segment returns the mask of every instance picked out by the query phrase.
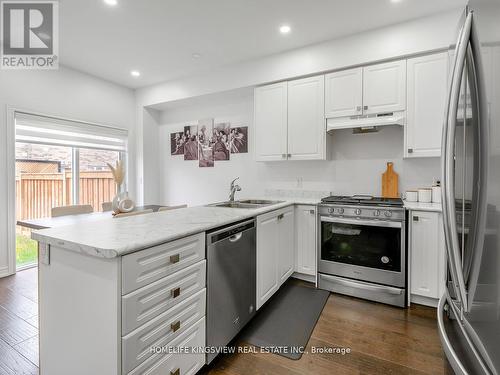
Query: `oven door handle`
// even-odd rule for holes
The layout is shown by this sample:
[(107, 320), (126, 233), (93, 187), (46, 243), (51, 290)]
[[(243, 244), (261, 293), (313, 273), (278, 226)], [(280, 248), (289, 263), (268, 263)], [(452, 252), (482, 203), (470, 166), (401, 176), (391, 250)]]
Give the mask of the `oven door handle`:
[(352, 281), (337, 277), (333, 276), (328, 276), (327, 278), (338, 284), (348, 287), (354, 288), (374, 291), (383, 292), (394, 295), (400, 295), (405, 291), (402, 289), (385, 286), (379, 286), (366, 283), (357, 281)]
[(361, 225), (370, 226), (383, 227), (398, 228), (402, 228), (402, 222), (390, 221), (369, 220), (355, 219), (351, 219), (341, 218), (335, 217), (321, 216), (321, 222), (327, 222), (345, 224)]

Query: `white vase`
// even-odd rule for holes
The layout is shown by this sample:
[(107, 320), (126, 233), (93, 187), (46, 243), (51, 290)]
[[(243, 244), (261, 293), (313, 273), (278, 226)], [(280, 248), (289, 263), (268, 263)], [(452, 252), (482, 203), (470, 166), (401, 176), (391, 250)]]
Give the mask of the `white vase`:
[(131, 212), (135, 208), (135, 204), (134, 203), (128, 196), (128, 192), (120, 192), (113, 198), (112, 205), (112, 209), (115, 214), (122, 213)]

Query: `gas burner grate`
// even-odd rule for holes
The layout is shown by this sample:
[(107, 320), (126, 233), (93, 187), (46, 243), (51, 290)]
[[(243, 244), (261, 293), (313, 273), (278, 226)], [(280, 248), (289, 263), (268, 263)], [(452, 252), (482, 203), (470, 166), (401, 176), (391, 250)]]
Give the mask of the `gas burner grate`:
[(323, 198), (322, 201), (324, 203), (349, 204), (360, 205), (371, 205), (375, 206), (379, 205), (382, 206), (403, 206), (403, 201), (399, 198), (391, 198), (375, 197), (367, 195), (354, 195), (352, 196), (331, 196)]

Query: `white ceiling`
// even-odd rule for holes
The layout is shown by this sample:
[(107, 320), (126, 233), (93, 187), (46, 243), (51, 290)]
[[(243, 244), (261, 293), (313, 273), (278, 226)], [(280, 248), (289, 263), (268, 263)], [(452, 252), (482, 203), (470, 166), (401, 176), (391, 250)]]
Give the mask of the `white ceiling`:
[[(130, 87), (135, 88), (190, 75), (198, 74), (223, 65), (256, 58), (347, 35), (432, 14), (462, 6), (466, 0), (403, 0), (395, 4), (388, 0), (118, 0), (118, 5), (114, 7), (107, 6), (103, 0), (60, 0), (60, 63), (70, 67)], [(278, 31), (279, 26), (286, 23), (292, 27), (292, 33), (282, 36)], [(138, 78), (131, 77), (130, 72), (134, 68), (143, 74)], [(193, 59), (193, 53), (201, 53), (201, 58)]]

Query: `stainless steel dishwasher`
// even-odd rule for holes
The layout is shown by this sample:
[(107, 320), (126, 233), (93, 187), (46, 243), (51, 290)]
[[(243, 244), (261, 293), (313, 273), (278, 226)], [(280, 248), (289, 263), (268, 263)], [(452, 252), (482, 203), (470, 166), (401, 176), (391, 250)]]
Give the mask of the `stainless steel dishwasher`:
[[(229, 343), (255, 314), (256, 290), (256, 234), (255, 223), (253, 219), (211, 231), (207, 233), (207, 260), (208, 264), (207, 287), (207, 347), (223, 347)], [(213, 360), (217, 354), (208, 353), (207, 358), (207, 364)]]

